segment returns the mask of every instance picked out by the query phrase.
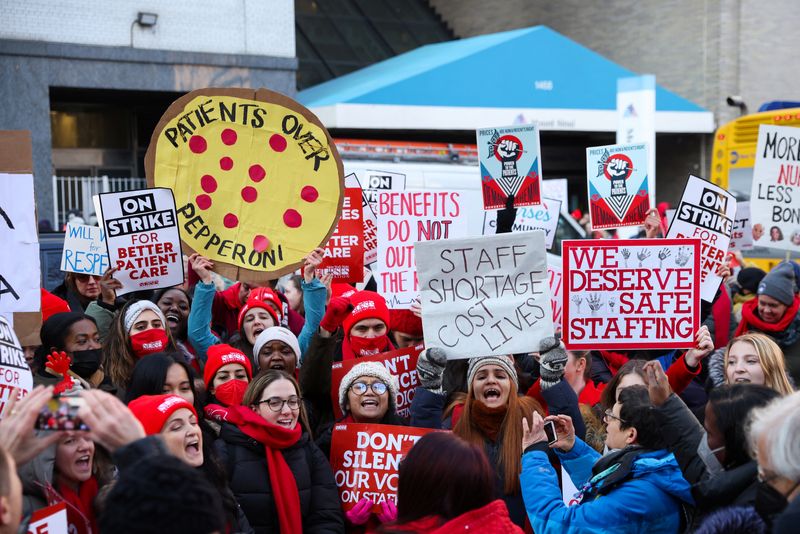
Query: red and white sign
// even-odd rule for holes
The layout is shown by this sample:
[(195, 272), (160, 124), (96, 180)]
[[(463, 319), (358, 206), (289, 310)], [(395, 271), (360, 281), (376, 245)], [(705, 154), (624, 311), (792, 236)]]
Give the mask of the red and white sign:
[(336, 420), (344, 416), (339, 406), (338, 391), (342, 378), (356, 365), (363, 362), (376, 362), (384, 365), (391, 374), (398, 379), (398, 393), (396, 399), (397, 412), (401, 417), (410, 418), (410, 407), (418, 382), (416, 366), (419, 355), (424, 346), (403, 348), (375, 355), (333, 363), (331, 376), (332, 380), (331, 394)]
[(563, 285), (562, 278), (562, 273), (561, 258), (553, 255), (548, 254), (547, 261), (547, 269), (550, 292), (553, 317), (553, 326), (560, 332), (562, 319), (563, 298), (562, 289)]
[(40, 509), (33, 512), (28, 526), (27, 534), (69, 534), (67, 516), (66, 503), (62, 502), (57, 504)]
[(27, 395), (33, 388), (33, 377), (24, 355), (23, 350), (14, 330), (2, 315), (0, 315), (0, 420), (4, 418), (6, 406), (15, 387), (18, 399)]
[(695, 334), (699, 326), (700, 306), (700, 239), (632, 239), (628, 240), (569, 240), (562, 242), (563, 280), (563, 313), (562, 338), (567, 348), (577, 350), (610, 349), (663, 349), (686, 348), (693, 346)]
[(333, 274), (333, 281), (354, 284), (362, 281), (364, 272), (364, 232), (362, 200), (362, 189), (346, 187), (344, 191), (343, 204), (340, 219), (334, 232), (325, 247), (324, 259), (317, 269), (317, 274), (321, 277), (328, 274)]
[(331, 445), (331, 464), (344, 511), (349, 511), (363, 498), (369, 498), (376, 506), (373, 511), (380, 512), (379, 503), (389, 500), (397, 503), (398, 471), (400, 462), (418, 440), (424, 435), (438, 430), (411, 427), (371, 424), (342, 423), (334, 426)]

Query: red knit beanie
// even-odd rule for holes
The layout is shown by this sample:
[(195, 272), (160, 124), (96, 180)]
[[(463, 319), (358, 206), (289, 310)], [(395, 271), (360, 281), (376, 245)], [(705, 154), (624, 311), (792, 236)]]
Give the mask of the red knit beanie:
[(343, 322), (344, 334), (349, 337), (351, 328), (360, 321), (366, 319), (380, 319), (389, 329), (390, 325), (390, 314), (384, 298), (376, 292), (368, 291), (358, 291), (351, 295), (349, 299), (353, 308), (351, 312)]
[(41, 300), (42, 322), (46, 322), (49, 317), (58, 313), (70, 312), (71, 310), (67, 302), (64, 300), (41, 288)]
[(241, 331), (245, 314), (251, 309), (256, 308), (263, 308), (273, 317), (275, 326), (281, 326), (280, 315), (268, 302), (274, 303), (280, 309), (282, 309), (282, 302), (275, 292), (269, 288), (263, 288), (259, 287), (250, 291), (248, 298), (245, 304), (241, 309), (238, 318), (238, 327)]
[(160, 395), (145, 395), (132, 400), (128, 405), (128, 407), (134, 415), (143, 425), (146, 435), (152, 435), (160, 433), (165, 423), (174, 412), (183, 408), (189, 409), (197, 418), (197, 414), (192, 404), (180, 396), (168, 394)]
[(352, 285), (345, 283), (331, 283), (331, 299), (339, 296), (347, 298), (353, 295), (357, 291)]
[(400, 332), (408, 335), (412, 337), (423, 337), (423, 329), (421, 319), (409, 310), (401, 309), (392, 309), (390, 312), (391, 329), (396, 332)]
[(242, 352), (227, 344), (218, 344), (210, 346), (207, 352), (207, 360), (204, 369), (203, 377), (207, 388), (210, 388), (214, 377), (216, 373), (222, 366), (233, 363), (242, 365), (245, 369), (250, 380), (252, 377), (252, 369), (250, 359)]

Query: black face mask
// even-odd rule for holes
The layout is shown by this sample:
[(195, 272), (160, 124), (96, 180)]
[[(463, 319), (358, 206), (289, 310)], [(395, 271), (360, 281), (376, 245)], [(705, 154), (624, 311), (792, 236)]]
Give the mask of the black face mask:
[(770, 525), (773, 518), (782, 512), (787, 507), (788, 503), (787, 497), (780, 492), (767, 482), (759, 482), (754, 506), (757, 513)]
[(99, 368), (102, 357), (102, 349), (89, 349), (91, 350), (76, 351), (72, 352), (72, 361), (70, 369), (83, 379), (88, 380)]

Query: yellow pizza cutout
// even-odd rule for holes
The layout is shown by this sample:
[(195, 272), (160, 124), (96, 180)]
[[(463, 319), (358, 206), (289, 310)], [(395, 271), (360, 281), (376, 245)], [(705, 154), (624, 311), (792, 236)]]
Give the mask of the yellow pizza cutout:
[(205, 89), (190, 92), (170, 106), (154, 131), (145, 161), (149, 187), (168, 187), (174, 192), (184, 253), (198, 252), (215, 262), (217, 271), (233, 279), (252, 281), (272, 279), (297, 269), (310, 251), (325, 244), (335, 229), (341, 209), (343, 194), (343, 168), (338, 152), (328, 132), (314, 115), (301, 105), (285, 96), (268, 90), (224, 89)]

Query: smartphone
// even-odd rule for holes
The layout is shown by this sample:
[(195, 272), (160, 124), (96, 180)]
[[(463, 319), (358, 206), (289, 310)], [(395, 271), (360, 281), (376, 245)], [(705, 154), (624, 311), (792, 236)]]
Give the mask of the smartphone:
[(544, 424), (544, 431), (547, 437), (548, 445), (551, 445), (558, 441), (558, 437), (556, 431), (555, 425), (553, 421), (546, 421)]
[(66, 430), (70, 431), (83, 430), (89, 430), (88, 426), (82, 421), (78, 415), (78, 410), (85, 402), (84, 398), (76, 397), (53, 397), (44, 407), (38, 415), (35, 426), (36, 430)]

